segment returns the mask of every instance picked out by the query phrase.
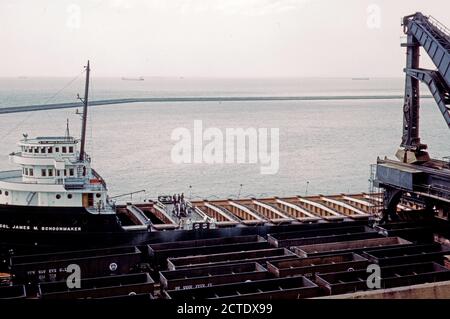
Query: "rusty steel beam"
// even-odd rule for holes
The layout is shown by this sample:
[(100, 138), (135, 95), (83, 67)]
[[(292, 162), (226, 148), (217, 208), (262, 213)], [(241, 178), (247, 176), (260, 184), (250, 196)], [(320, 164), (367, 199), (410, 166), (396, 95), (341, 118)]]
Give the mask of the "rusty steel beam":
[(78, 264), (82, 273), (89, 277), (96, 277), (114, 274), (124, 274), (130, 272), (131, 269), (142, 260), (141, 252), (136, 246), (127, 247), (109, 248), (89, 250), (63, 252), (42, 254), (14, 256), (10, 258), (10, 270), (14, 277), (15, 283), (24, 283), (44, 281), (56, 281), (66, 279), (69, 274), (66, 271), (67, 266), (71, 264)]
[(339, 253), (346, 252), (358, 252), (366, 250), (372, 247), (395, 247), (403, 245), (412, 245), (411, 242), (398, 237), (386, 237), (382, 238), (375, 238), (362, 240), (358, 240), (342, 242), (328, 243), (312, 245), (295, 246), (291, 248), (293, 252), (302, 257), (305, 257)]
[(235, 212), (240, 211), (242, 214), (246, 214), (248, 216), (252, 216), (253, 219), (258, 220), (261, 222), (269, 222), (270, 220), (268, 217), (260, 213), (254, 209), (249, 207), (248, 206), (243, 204), (238, 200), (229, 200), (228, 203), (231, 207), (232, 212)]
[(266, 215), (267, 217), (267, 214), (271, 215), (271, 219), (270, 217), (271, 222), (276, 223), (283, 223), (281, 222), (289, 223), (295, 220), (289, 215), (285, 213), (281, 210), (280, 209), (262, 201), (254, 199), (252, 202), (254, 206), (253, 207), (262, 214)]
[(249, 280), (258, 280), (270, 278), (270, 273), (264, 267), (257, 263), (252, 262), (250, 263), (246, 263), (230, 265), (213, 266), (198, 268), (192, 268), (169, 271), (160, 271), (160, 280), (161, 290), (172, 290), (187, 289), (217, 285), (235, 282), (243, 282)]
[(211, 254), (219, 252), (228, 252), (259, 249), (270, 248), (268, 242), (263, 238), (257, 235), (227, 237), (208, 239), (183, 241), (175, 242), (152, 244), (147, 245), (150, 260), (156, 267), (164, 267), (167, 263), (167, 257), (181, 257), (195, 255), (202, 255)]
[(298, 299), (316, 297), (321, 293), (319, 287), (314, 283), (303, 276), (291, 277), (291, 278), (259, 280), (248, 282), (234, 283), (194, 289), (165, 291), (164, 294), (167, 299), (182, 300), (196, 300), (215, 299), (226, 300), (255, 299), (262, 300), (285, 299)]
[(334, 210), (319, 202), (317, 202), (318, 197), (310, 197), (306, 198), (298, 196), (297, 198), (297, 204), (308, 210), (315, 215), (329, 221), (342, 221), (345, 217)]
[[(428, 282), (446, 281), (450, 279), (450, 270), (434, 262), (424, 263), (382, 267), (380, 273), (380, 288), (388, 288), (413, 285)], [(338, 272), (321, 274), (316, 274), (316, 283), (324, 289), (331, 295), (367, 290), (371, 289), (366, 282), (370, 273), (364, 270)]]
[(435, 243), (431, 244), (414, 245), (402, 247), (382, 249), (377, 249), (367, 250), (364, 252), (364, 256), (368, 257), (371, 261), (383, 266), (388, 265), (393, 265), (408, 264), (434, 261), (443, 264), (445, 255), (450, 254), (450, 247), (442, 244)]
[(331, 255), (315, 257), (299, 258), (277, 261), (269, 261), (267, 264), (267, 269), (277, 277), (282, 277), (302, 275), (308, 277), (306, 278), (314, 279), (316, 273), (323, 273), (341, 271), (352, 271), (356, 269), (366, 269), (369, 262), (366, 258), (354, 253), (345, 253), (343, 254)]
[(288, 247), (306, 245), (312, 245), (326, 243), (347, 242), (349, 241), (360, 240), (378, 238), (384, 237), (376, 232), (361, 232), (359, 233), (355, 233), (339, 235), (333, 235), (312, 237), (298, 238), (282, 240), (278, 240), (278, 247)]
[(367, 219), (371, 216), (370, 215), (363, 211), (345, 202), (335, 198), (325, 196), (321, 196), (320, 198), (325, 205), (336, 211), (341, 214), (353, 219)]
[(361, 196), (354, 196), (342, 194), (342, 200), (343, 200), (347, 203), (357, 208), (362, 210), (367, 213), (370, 213), (372, 208), (376, 205), (370, 202), (370, 200), (364, 199), (364, 198), (361, 193)]
[(82, 278), (80, 283), (82, 288), (78, 289), (68, 289), (67, 282), (65, 281), (40, 283), (38, 287), (39, 291), (39, 297), (43, 299), (71, 299), (100, 298), (117, 296), (121, 296), (129, 294), (153, 294), (154, 290), (154, 282), (148, 273), (139, 273), (137, 274), (131, 274), (105, 277), (89, 278)]
[[(269, 243), (275, 247), (286, 247), (311, 244), (318, 244), (324, 242), (329, 242), (346, 240), (365, 239), (364, 237), (369, 238), (381, 237), (372, 228), (360, 225), (362, 226), (343, 227), (306, 231), (298, 231), (268, 234), (267, 238)], [(349, 237), (344, 237), (347, 235), (353, 235), (357, 238)]]
[(184, 257), (168, 258), (168, 270), (176, 270), (188, 268), (211, 266), (249, 262), (256, 262), (264, 265), (267, 261), (287, 259), (288, 258), (292, 258), (296, 256), (293, 252), (283, 248), (271, 248), (267, 249), (264, 249), (234, 252), (212, 254), (191, 256)]
[[(280, 209), (288, 215), (302, 222), (316, 222), (318, 221), (323, 219), (311, 213), (307, 210), (296, 204), (285, 201), (282, 199), (278, 198), (274, 198), (272, 202), (272, 205), (274, 205)], [(266, 200), (264, 201), (268, 201), (270, 200)]]
[(434, 233), (432, 225), (426, 221), (422, 221), (421, 223), (413, 222), (399, 222), (386, 224), (382, 225), (377, 225), (373, 227), (382, 233), (386, 236), (394, 237), (395, 236), (404, 238), (408, 240), (417, 242), (426, 243), (432, 243), (434, 240)]

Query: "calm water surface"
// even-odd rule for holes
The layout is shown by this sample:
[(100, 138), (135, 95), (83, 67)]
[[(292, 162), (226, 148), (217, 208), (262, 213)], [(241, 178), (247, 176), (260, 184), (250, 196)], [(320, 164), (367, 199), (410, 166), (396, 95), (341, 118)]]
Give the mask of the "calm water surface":
[[(96, 107), (90, 108), (87, 149), (93, 158), (93, 166), (107, 181), (111, 195), (145, 189), (150, 197), (165, 193), (184, 192), (188, 196), (208, 198), (244, 196), (305, 195), (307, 182), (309, 194), (324, 194), (368, 191), (369, 165), (376, 161), (377, 156), (393, 156), (400, 142), (402, 121), (402, 100), (353, 100), (349, 101), (208, 102), (128, 104)], [(190, 79), (153, 79), (142, 81), (122, 81), (118, 79), (93, 79), (91, 99), (143, 96), (208, 96), (265, 95), (355, 95), (401, 94), (403, 89), (403, 79), (375, 79), (368, 81), (352, 81), (348, 79), (232, 80)], [(280, 128), (280, 169), (276, 175), (260, 175), (260, 164), (173, 164), (170, 154), (175, 142), (170, 139), (174, 128), (185, 127), (192, 130), (194, 120), (202, 120), (204, 127), (231, 128)], [(73, 108), (29, 113), (5, 114), (0, 116), (0, 169), (15, 169), (8, 161), (8, 154), (15, 150), (17, 141), (27, 132), (30, 136), (64, 134), (66, 119), (70, 119), (72, 135), (79, 135), (80, 119)], [(82, 92), (83, 78), (78, 79), (58, 95), (53, 95), (71, 79), (2, 79), (0, 81), (0, 107), (72, 101), (77, 92)], [(428, 144), (432, 155), (438, 157), (450, 155), (449, 144), (450, 134), (433, 100), (423, 100), (421, 111), (422, 135), (423, 142)]]

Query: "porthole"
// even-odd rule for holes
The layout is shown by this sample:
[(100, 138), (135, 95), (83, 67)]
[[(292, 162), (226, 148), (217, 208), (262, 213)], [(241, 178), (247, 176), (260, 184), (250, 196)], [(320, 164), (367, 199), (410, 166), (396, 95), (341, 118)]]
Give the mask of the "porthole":
[(67, 195), (68, 199), (72, 199), (72, 194), (69, 194)]
[(61, 197), (60, 193), (59, 195), (58, 193), (56, 196), (56, 199), (60, 199)]
[(4, 194), (6, 195), (4, 196), (6, 196), (10, 195), (9, 194), (8, 190), (7, 192), (6, 190)]
[(100, 192), (99, 194), (98, 192), (96, 195), (97, 198), (100, 198), (101, 196)]
[(0, 195), (2, 195), (2, 190), (0, 190)]

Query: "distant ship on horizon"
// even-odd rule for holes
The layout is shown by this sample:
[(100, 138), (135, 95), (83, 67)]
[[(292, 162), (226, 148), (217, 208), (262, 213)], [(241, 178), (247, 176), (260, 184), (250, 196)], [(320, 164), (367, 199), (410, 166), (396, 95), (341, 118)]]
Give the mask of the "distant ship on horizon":
[(141, 77), (123, 77), (120, 79), (127, 81), (144, 81), (144, 77), (140, 76)]
[(356, 80), (361, 80), (359, 81), (363, 80), (366, 81), (371, 79), (368, 77), (354, 77), (351, 79), (355, 81)]

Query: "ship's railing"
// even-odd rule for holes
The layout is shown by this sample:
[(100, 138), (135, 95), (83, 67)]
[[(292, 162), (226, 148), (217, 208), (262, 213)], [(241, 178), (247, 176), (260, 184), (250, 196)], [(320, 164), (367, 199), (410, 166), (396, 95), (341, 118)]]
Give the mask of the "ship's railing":
[(415, 185), (415, 189), (416, 188), (423, 193), (437, 197), (446, 199), (450, 199), (450, 188), (445, 186), (446, 185)]
[(442, 23), (438, 20), (432, 16), (428, 16), (428, 19), (430, 23), (440, 31), (443, 33), (450, 39), (450, 29), (447, 27)]
[(81, 178), (67, 177), (65, 178), (59, 178), (55, 179), (55, 183), (58, 184), (65, 185), (63, 186), (67, 189), (84, 189), (89, 190), (100, 191), (105, 189), (105, 187), (102, 183), (98, 184), (96, 184), (88, 183), (86, 178)]
[(103, 191), (104, 189), (101, 185), (85, 184), (67, 183), (65, 183), (64, 186), (66, 189), (67, 190), (71, 189), (72, 190), (80, 189), (94, 191)]
[(85, 181), (84, 179), (76, 178), (66, 178), (62, 180), (66, 189), (80, 189), (85, 188)]
[(8, 155), (13, 156), (29, 158), (37, 158), (54, 159), (57, 161), (61, 161), (68, 160), (73, 163), (75, 163), (78, 161), (78, 157), (73, 152), (72, 154), (68, 153), (64, 154), (58, 153), (31, 153), (19, 151), (15, 152), (13, 152)]
[(106, 184), (104, 180), (95, 170), (91, 168), (91, 171), (95, 178), (96, 179), (99, 181), (100, 181), (101, 185), (105, 188), (106, 188)]
[(22, 176), (22, 171), (20, 170), (8, 170), (10, 171), (6, 171), (0, 172), (0, 180), (4, 179), (8, 179), (20, 177)]

